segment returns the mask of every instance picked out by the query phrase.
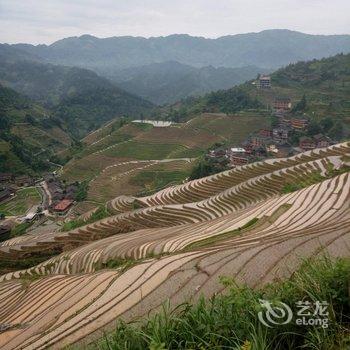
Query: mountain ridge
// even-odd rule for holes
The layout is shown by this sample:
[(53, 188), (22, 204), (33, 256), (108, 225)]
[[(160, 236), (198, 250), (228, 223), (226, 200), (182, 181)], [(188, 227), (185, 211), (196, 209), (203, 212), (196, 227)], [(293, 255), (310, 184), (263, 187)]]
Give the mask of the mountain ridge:
[[(223, 36), (215, 39), (209, 39), (202, 37), (195, 37), (185, 34), (177, 34), (166, 36), (149, 38), (126, 36), (116, 36), (105, 38), (99, 38), (89, 35), (65, 38), (48, 45), (41, 45), (15, 44), (11, 46), (36, 54), (51, 61), (64, 60), (57, 63), (82, 66), (98, 69), (102, 72), (106, 70), (106, 62), (111, 65), (112, 57), (115, 62), (113, 67), (120, 69), (145, 64), (161, 62), (173, 59), (182, 63), (199, 67), (209, 65), (231, 67), (238, 67), (242, 65), (255, 65), (267, 68), (276, 68), (298, 60), (327, 57), (343, 51), (350, 52), (350, 35), (315, 35), (282, 29), (275, 29), (258, 32)], [(255, 59), (251, 58), (259, 51), (263, 54)], [(92, 49), (97, 49), (104, 52), (93, 53)], [(276, 53), (281, 56), (276, 58)], [(257, 59), (262, 64), (257, 64)], [(87, 44), (93, 44), (90, 48)], [(60, 50), (64, 49), (64, 55)], [(97, 58), (102, 62), (96, 62)], [(219, 55), (216, 51), (221, 50)], [(85, 52), (85, 57), (81, 57)], [(140, 57), (143, 52), (144, 56)]]
[(182, 64), (176, 61), (167, 61), (162, 63), (153, 63), (149, 65), (121, 70), (115, 73), (111, 78), (118, 86), (127, 91), (137, 95), (159, 105), (173, 103), (189, 96), (198, 96), (213, 91), (229, 88), (256, 77), (261, 72), (266, 73), (270, 70), (268, 70), (253, 66), (237, 68), (232, 68), (207, 66), (199, 68)]

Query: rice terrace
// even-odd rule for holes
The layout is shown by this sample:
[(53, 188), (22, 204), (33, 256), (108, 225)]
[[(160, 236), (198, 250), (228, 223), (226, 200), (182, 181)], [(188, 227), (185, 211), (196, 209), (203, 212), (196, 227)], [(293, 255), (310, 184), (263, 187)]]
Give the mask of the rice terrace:
[(93, 350), (350, 350), (350, 3), (344, 0), (304, 2), (300, 0), (273, 1), (233, 0), (178, 2), (151, 0), (144, 2), (30, 0), (0, 2), (0, 350), (39, 350), (44, 349)]

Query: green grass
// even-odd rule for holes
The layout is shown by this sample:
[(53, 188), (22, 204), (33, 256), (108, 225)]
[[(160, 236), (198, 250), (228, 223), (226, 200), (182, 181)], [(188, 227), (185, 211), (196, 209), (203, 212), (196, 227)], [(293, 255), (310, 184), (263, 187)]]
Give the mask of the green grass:
[(94, 265), (95, 271), (98, 271), (104, 269), (119, 269), (119, 268), (123, 271), (124, 271), (129, 268), (140, 262), (133, 259), (127, 259), (129, 258), (124, 259), (114, 258), (116, 259), (111, 259), (105, 262), (99, 262)]
[(332, 165), (330, 165), (327, 170), (327, 172), (324, 177), (318, 172), (314, 172), (310, 174), (306, 174), (304, 179), (301, 181), (295, 182), (286, 182), (284, 186), (282, 188), (282, 193), (285, 194), (297, 191), (299, 190), (321, 182), (325, 180), (342, 174), (343, 173), (348, 172), (350, 171), (350, 167), (348, 166), (344, 166), (339, 169), (334, 169)]
[(110, 214), (107, 210), (105, 206), (100, 206), (90, 217), (88, 220), (79, 220), (79, 219), (66, 222), (62, 227), (61, 231), (66, 232), (64, 231), (69, 231), (85, 225), (90, 224), (97, 221), (107, 217), (111, 215)]
[(103, 152), (103, 154), (107, 156), (131, 158), (139, 160), (143, 160), (160, 159), (170, 158), (169, 155), (173, 153), (179, 152), (187, 149), (183, 146), (178, 144), (168, 144), (146, 143), (131, 141), (119, 145)]
[(27, 229), (32, 226), (33, 223), (24, 223), (26, 222), (19, 224), (14, 227), (11, 231), (10, 238), (11, 238), (15, 237), (20, 236), (26, 233)]
[(149, 193), (156, 191), (165, 187), (171, 184), (179, 184), (189, 176), (189, 171), (184, 171), (176, 170), (172, 171), (161, 170), (157, 171), (143, 171), (139, 172), (136, 176), (132, 177), (129, 182), (133, 185), (141, 186), (146, 189), (138, 195), (144, 195), (145, 192)]
[(170, 154), (168, 158), (196, 158), (202, 156), (207, 152), (205, 149), (197, 148), (186, 148), (182, 149), (176, 150)]
[(253, 218), (241, 227), (237, 229), (217, 235), (212, 236), (199, 241), (197, 241), (187, 246), (185, 250), (191, 250), (203, 247), (210, 246), (213, 244), (220, 242), (236, 235), (243, 233), (244, 231), (253, 227), (258, 223), (259, 219), (257, 218)]
[(37, 205), (41, 202), (41, 198), (40, 194), (36, 188), (25, 188), (18, 191), (17, 192), (15, 197), (9, 201), (1, 204), (0, 207), (0, 212), (4, 213), (7, 217), (8, 216), (24, 215), (33, 205)]
[[(118, 322), (114, 332), (103, 337), (90, 346), (91, 349), (107, 350), (137, 350), (150, 349), (154, 350), (177, 349), (217, 349), (256, 350), (299, 349), (332, 350), (348, 349), (350, 345), (349, 320), (350, 309), (349, 296), (350, 259), (340, 259), (333, 261), (326, 257), (316, 260), (308, 260), (303, 263), (299, 271), (295, 272), (292, 278), (286, 281), (277, 281), (258, 290), (251, 289), (247, 286), (239, 286), (230, 278), (222, 278), (221, 282), (226, 286), (225, 293), (208, 300), (202, 298), (196, 303), (186, 303), (179, 305), (175, 308), (166, 303), (160, 311), (146, 319), (138, 320), (132, 323)], [(298, 309), (296, 303), (301, 300), (311, 302), (313, 312), (315, 301), (325, 301), (329, 303), (329, 328), (323, 328), (319, 326), (300, 326), (296, 324), (294, 318), (288, 325), (279, 324), (271, 328), (266, 327), (259, 321), (258, 312), (263, 310), (259, 299), (264, 299), (275, 303), (283, 302), (290, 306), (296, 316)]]

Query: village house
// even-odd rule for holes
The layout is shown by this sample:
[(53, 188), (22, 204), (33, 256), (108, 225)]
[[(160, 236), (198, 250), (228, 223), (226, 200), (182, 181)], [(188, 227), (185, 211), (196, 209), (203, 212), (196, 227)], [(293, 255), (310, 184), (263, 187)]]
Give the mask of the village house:
[(69, 199), (64, 199), (60, 201), (60, 202), (53, 206), (52, 211), (55, 212), (60, 215), (64, 215), (68, 212), (69, 208), (73, 205), (73, 201)]
[(268, 75), (260, 75), (259, 78), (258, 84), (258, 88), (263, 89), (267, 89), (271, 88), (271, 77)]
[(277, 148), (277, 152), (275, 153), (275, 157), (280, 158), (284, 158), (289, 157), (294, 154), (293, 149), (289, 144), (284, 144), (282, 145), (278, 145)]
[(306, 119), (297, 119), (293, 118), (295, 119), (291, 119), (291, 127), (295, 130), (305, 130), (307, 128), (308, 124), (308, 120)]
[(279, 143), (283, 143), (287, 142), (288, 138), (288, 129), (283, 127), (273, 128), (273, 140)]
[(214, 158), (218, 158), (226, 156), (226, 149), (222, 147), (214, 150), (210, 150), (209, 153), (209, 157)]
[(262, 138), (257, 136), (253, 136), (252, 138), (251, 136), (250, 144), (254, 150), (254, 148), (256, 148), (264, 146), (265, 142), (266, 141)]
[(247, 151), (243, 148), (239, 147), (233, 147), (229, 148), (226, 152), (226, 156), (229, 158), (231, 155), (236, 154), (245, 154), (246, 152)]
[(278, 118), (278, 123), (279, 127), (288, 129), (289, 131), (291, 128), (291, 120), (287, 118), (284, 116)]
[(14, 175), (11, 173), (1, 173), (0, 176), (0, 183), (12, 183), (14, 179)]
[(38, 218), (39, 216), (39, 214), (35, 212), (30, 212), (32, 213), (28, 213), (23, 219), (23, 222), (28, 223), (32, 222)]
[(259, 136), (261, 137), (268, 138), (272, 136), (272, 131), (268, 129), (260, 129), (259, 132)]
[(314, 141), (315, 139), (316, 148), (320, 148), (329, 147), (331, 144), (331, 140), (326, 136), (322, 134), (318, 134), (313, 137)]
[(274, 154), (278, 153), (278, 150), (275, 144), (269, 144), (271, 145), (267, 145), (266, 148), (266, 152), (270, 153), (274, 153)]
[(3, 188), (1, 189), (0, 190), (0, 202), (6, 201), (7, 200), (12, 197), (13, 197), (14, 193), (14, 191), (12, 189), (8, 188)]
[(274, 109), (277, 110), (287, 111), (291, 109), (292, 106), (291, 101), (289, 98), (276, 98), (273, 104)]
[(230, 167), (234, 167), (244, 165), (249, 163), (249, 157), (248, 155), (238, 154), (234, 154), (230, 156)]
[(315, 149), (316, 148), (316, 144), (313, 138), (311, 137), (301, 137), (299, 140), (299, 146), (303, 151)]
[(245, 154), (249, 155), (253, 153), (253, 147), (250, 142), (251, 141), (245, 141), (243, 145), (245, 150)]
[(267, 155), (266, 149), (265, 146), (261, 146), (261, 147), (254, 148), (253, 152), (251, 153), (256, 157), (266, 157)]

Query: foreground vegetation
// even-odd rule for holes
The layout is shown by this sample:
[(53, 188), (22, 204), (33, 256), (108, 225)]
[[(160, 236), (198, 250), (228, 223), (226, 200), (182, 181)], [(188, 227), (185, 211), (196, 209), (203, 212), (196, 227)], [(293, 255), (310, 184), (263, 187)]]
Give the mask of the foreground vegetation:
[[(317, 260), (309, 260), (304, 262), (299, 271), (294, 274), (290, 280), (284, 281), (277, 281), (258, 290), (253, 289), (246, 286), (239, 286), (232, 280), (228, 278), (222, 278), (222, 282), (226, 288), (226, 293), (215, 297), (208, 301), (202, 298), (196, 303), (188, 303), (180, 305), (173, 310), (166, 304), (161, 311), (144, 321), (129, 323), (120, 322), (113, 333), (106, 336), (93, 344), (92, 348), (101, 350), (138, 349), (242, 349), (312, 349), (326, 350), (335, 349), (345, 349), (350, 345), (349, 320), (350, 311), (349, 296), (350, 259), (339, 259), (332, 262), (327, 256)], [(325, 328), (318, 326), (301, 326), (296, 324), (294, 319), (288, 324), (278, 324), (271, 328), (266, 327), (259, 321), (258, 312), (262, 310), (259, 299), (277, 302), (281, 301), (289, 305), (296, 316), (298, 310), (296, 306), (298, 301), (310, 301), (312, 306), (316, 301), (325, 301), (329, 302), (328, 311), (329, 326)]]

